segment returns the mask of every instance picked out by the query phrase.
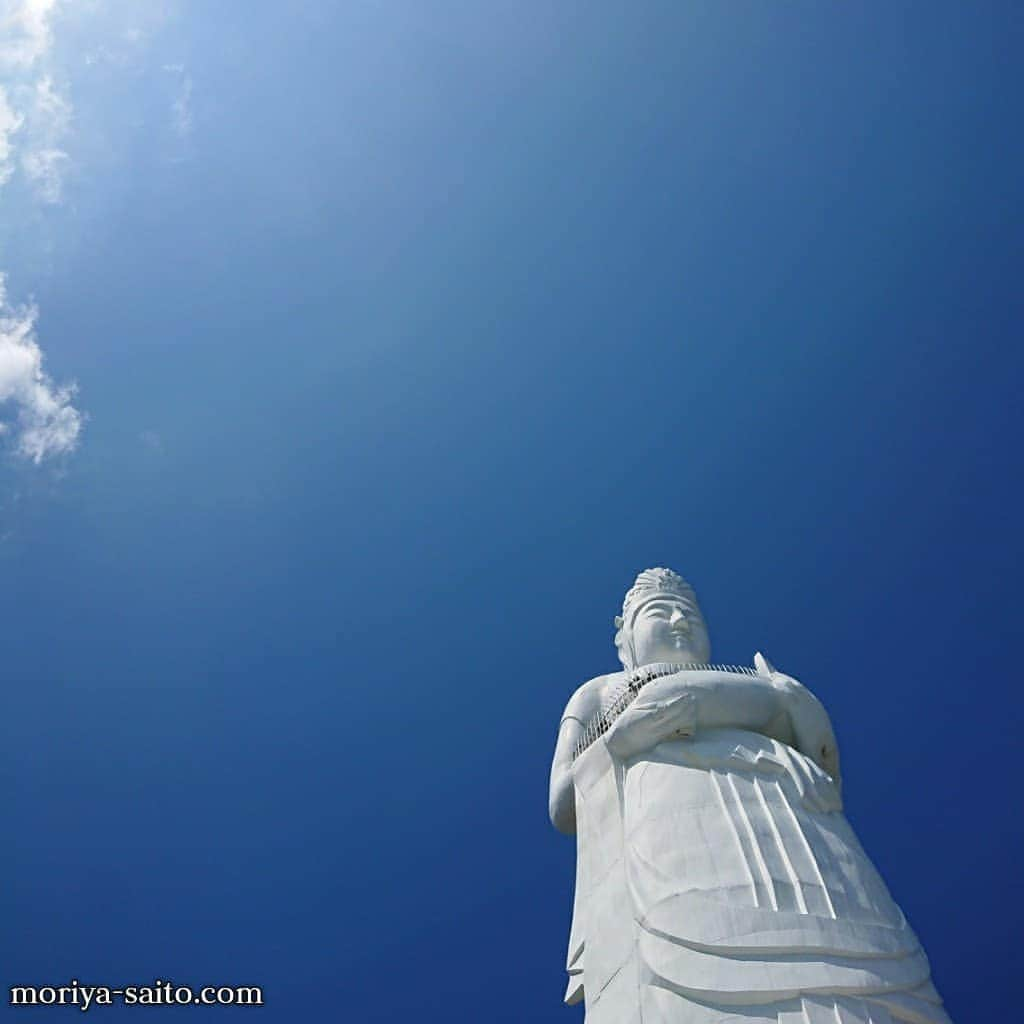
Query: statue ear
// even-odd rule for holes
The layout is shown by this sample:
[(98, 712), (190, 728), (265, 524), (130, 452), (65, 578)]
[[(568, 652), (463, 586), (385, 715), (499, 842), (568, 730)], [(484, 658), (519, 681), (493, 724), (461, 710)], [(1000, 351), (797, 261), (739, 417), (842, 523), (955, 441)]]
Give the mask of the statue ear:
[(623, 617), (617, 614), (614, 618), (614, 624), (616, 629), (621, 629), (624, 623)]

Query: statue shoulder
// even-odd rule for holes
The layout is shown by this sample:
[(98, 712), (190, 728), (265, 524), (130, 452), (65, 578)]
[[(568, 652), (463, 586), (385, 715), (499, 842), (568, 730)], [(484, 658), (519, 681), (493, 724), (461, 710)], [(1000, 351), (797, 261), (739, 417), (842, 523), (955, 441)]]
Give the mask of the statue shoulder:
[(624, 672), (615, 672), (594, 677), (586, 681), (576, 690), (567, 703), (561, 720), (574, 719), (584, 726), (601, 711), (608, 690), (624, 679)]

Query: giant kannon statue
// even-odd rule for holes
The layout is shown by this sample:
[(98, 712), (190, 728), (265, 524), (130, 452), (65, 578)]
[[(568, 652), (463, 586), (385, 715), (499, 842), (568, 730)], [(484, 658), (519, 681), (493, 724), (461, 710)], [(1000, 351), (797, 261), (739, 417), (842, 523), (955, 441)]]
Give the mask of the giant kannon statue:
[(643, 571), (625, 598), (615, 640), (624, 671), (591, 679), (571, 696), (561, 721), (551, 775), (549, 813), (555, 828), (577, 837), (577, 876), (569, 950), (567, 1003), (585, 1002), (587, 1024), (891, 1024), (951, 1024), (931, 980), (926, 954), (843, 816), (838, 753), (828, 714), (809, 690), (756, 654), (753, 669), (711, 665), (707, 630), (690, 585), (669, 569)]

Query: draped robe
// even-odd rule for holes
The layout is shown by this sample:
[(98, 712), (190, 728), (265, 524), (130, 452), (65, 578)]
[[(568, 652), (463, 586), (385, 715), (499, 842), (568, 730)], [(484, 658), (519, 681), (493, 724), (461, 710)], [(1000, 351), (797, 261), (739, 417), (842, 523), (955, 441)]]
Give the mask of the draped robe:
[(933, 987), (925, 953), (843, 815), (839, 786), (809, 758), (782, 742), (740, 729), (715, 729), (688, 739), (667, 741), (624, 761), (613, 756), (603, 737), (579, 754), (573, 766), (577, 831), (577, 880), (567, 968), (570, 976), (566, 1002), (585, 1000), (587, 1024), (886, 1024), (951, 1024)]

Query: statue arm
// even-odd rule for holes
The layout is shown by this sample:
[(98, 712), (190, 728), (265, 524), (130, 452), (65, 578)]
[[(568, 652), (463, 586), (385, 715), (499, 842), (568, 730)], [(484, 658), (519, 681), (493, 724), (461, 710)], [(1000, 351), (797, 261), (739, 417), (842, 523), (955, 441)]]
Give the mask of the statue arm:
[(758, 676), (727, 676), (714, 671), (690, 671), (667, 676), (648, 684), (633, 703), (618, 717), (606, 737), (609, 748), (618, 758), (625, 759), (652, 748), (662, 741), (693, 736), (705, 730), (730, 727), (750, 730), (786, 740), (811, 759), (839, 784), (840, 779), (838, 748), (830, 720), (820, 701), (805, 687), (792, 677), (776, 671), (760, 659)]
[(779, 692), (768, 680), (756, 677), (728, 676), (716, 671), (690, 671), (664, 676), (645, 687), (634, 702), (616, 720), (607, 737), (608, 745), (613, 754), (622, 759), (634, 756), (667, 740), (690, 737), (704, 730), (729, 727), (768, 732), (784, 711)]
[(564, 834), (573, 835), (576, 831), (575, 794), (572, 772), (573, 754), (577, 743), (584, 729), (583, 723), (575, 717), (565, 716), (560, 723), (555, 753), (552, 763), (549, 790), (549, 817), (555, 828)]
[(560, 723), (551, 770), (549, 789), (549, 817), (555, 828), (564, 834), (573, 835), (576, 831), (575, 795), (573, 772), (573, 763), (576, 746), (587, 724), (600, 710), (600, 687), (604, 677), (598, 677), (581, 686), (568, 702)]

